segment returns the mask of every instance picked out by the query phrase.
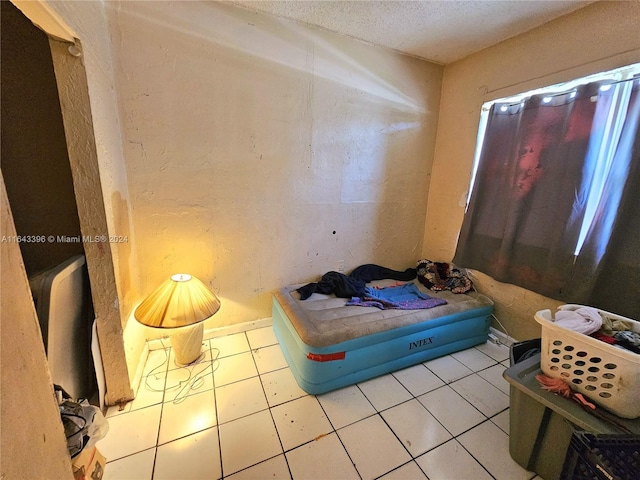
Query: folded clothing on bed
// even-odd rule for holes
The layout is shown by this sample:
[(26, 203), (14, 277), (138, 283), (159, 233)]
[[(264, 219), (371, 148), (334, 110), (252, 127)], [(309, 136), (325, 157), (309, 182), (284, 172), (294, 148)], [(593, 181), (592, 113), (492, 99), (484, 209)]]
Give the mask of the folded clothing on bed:
[(409, 310), (426, 309), (441, 305), (446, 304), (446, 300), (438, 298), (434, 298), (420, 291), (415, 284), (411, 283), (401, 285), (378, 288), (366, 287), (364, 297), (354, 297), (345, 304), (348, 305), (374, 307), (381, 309), (388, 309), (386, 308)]

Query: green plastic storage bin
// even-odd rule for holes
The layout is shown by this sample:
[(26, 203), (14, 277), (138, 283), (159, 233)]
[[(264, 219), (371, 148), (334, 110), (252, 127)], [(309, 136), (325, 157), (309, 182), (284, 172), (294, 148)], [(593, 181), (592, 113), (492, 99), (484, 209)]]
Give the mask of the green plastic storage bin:
[[(544, 390), (539, 385), (534, 376), (542, 373), (540, 366), (540, 356), (536, 355), (520, 362), (505, 370), (503, 375), (510, 385), (510, 431), (509, 448), (511, 457), (522, 467), (539, 475), (546, 480), (556, 480), (560, 478), (572, 436), (575, 431), (583, 431), (595, 434), (622, 434), (623, 432), (611, 424), (586, 412), (575, 402)], [(614, 417), (614, 419), (635, 434), (640, 434), (640, 419), (631, 420)]]

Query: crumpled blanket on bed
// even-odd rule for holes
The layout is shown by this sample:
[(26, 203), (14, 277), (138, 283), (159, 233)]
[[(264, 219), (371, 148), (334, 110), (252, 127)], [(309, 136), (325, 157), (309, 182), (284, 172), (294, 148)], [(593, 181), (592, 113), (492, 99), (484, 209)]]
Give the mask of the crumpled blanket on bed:
[(374, 280), (391, 279), (405, 281), (413, 280), (416, 276), (416, 269), (409, 268), (404, 271), (397, 271), (384, 267), (372, 264), (367, 264), (358, 267), (352, 272), (348, 276), (338, 272), (332, 271), (325, 273), (319, 283), (310, 283), (297, 289), (301, 296), (301, 300), (305, 300), (310, 297), (313, 293), (328, 294), (334, 294), (338, 297), (343, 298), (360, 297), (364, 296), (365, 283)]
[(400, 285), (380, 288), (366, 287), (364, 297), (352, 297), (345, 305), (371, 307), (375, 307), (381, 309), (393, 309), (412, 310), (433, 308), (448, 303), (443, 299), (430, 297), (419, 290), (415, 284), (410, 283)]
[(445, 262), (434, 262), (427, 259), (423, 259), (417, 262), (417, 278), (424, 286), (434, 291), (450, 290), (454, 293), (465, 293), (471, 290), (473, 286), (471, 281), (463, 269), (458, 268), (454, 264)]

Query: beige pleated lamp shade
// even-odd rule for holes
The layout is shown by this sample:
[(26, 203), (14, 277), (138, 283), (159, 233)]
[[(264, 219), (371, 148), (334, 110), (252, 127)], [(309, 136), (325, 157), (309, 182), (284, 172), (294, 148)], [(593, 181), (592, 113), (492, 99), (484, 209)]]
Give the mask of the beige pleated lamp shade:
[(195, 277), (185, 274), (176, 274), (162, 284), (152, 293), (135, 309), (134, 316), (137, 321), (149, 327), (162, 328), (174, 328), (192, 325), (205, 320), (215, 314), (220, 309), (220, 301), (216, 296), (205, 284)]

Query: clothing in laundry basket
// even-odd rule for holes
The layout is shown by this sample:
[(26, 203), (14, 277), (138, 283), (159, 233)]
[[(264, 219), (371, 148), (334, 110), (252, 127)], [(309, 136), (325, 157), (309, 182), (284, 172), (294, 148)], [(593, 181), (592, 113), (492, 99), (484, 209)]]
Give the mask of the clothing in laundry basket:
[(636, 353), (640, 354), (640, 334), (632, 331), (618, 331), (613, 337), (617, 344), (627, 349)]
[(591, 307), (581, 307), (574, 310), (560, 310), (556, 313), (554, 323), (570, 330), (587, 335), (597, 332), (602, 327), (602, 318), (596, 309)]

